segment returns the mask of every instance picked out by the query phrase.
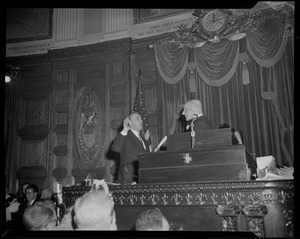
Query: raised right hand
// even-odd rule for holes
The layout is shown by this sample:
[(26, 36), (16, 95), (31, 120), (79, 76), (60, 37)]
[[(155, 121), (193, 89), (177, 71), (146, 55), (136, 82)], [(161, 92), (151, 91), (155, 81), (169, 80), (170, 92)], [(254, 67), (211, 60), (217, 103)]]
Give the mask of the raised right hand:
[(123, 129), (125, 130), (129, 130), (130, 129), (129, 122), (129, 117), (126, 117), (123, 122)]

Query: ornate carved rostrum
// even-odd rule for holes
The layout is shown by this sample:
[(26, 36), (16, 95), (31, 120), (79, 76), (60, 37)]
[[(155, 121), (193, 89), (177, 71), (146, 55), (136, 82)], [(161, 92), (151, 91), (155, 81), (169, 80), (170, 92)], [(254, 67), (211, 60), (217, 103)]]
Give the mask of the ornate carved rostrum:
[(220, 215), (222, 231), (239, 231), (238, 219), (238, 215), (239, 215), (241, 210), (239, 206), (231, 205), (218, 205), (216, 209), (217, 214)]
[[(202, 210), (213, 212), (216, 221), (221, 220), (217, 227), (222, 231), (239, 231), (248, 230), (260, 237), (276, 235), (292, 235), (293, 231), (292, 224), (292, 211), (290, 206), (293, 202), (293, 182), (286, 180), (273, 182), (254, 181), (238, 182), (211, 182), (207, 183), (149, 184), (123, 185), (110, 185), (109, 189), (113, 196), (116, 210), (121, 212), (131, 207), (142, 209), (151, 207), (166, 208), (172, 208), (172, 210)], [(64, 194), (67, 206), (72, 205), (77, 197), (78, 197), (91, 188), (88, 187), (72, 186), (74, 187), (64, 188)], [(268, 212), (267, 205), (285, 210), (282, 215), (287, 220), (273, 220), (272, 225), (268, 224), (264, 225), (264, 220), (269, 220), (272, 215)], [(188, 228), (190, 218), (181, 223), (181, 228)], [(288, 232), (277, 231), (274, 234), (273, 231), (283, 227), (286, 226)], [(282, 222), (286, 225), (281, 225), (277, 228), (276, 225)], [(171, 216), (170, 221), (176, 221)]]
[(283, 214), (285, 218), (285, 223), (287, 235), (289, 237), (294, 237), (294, 233), (293, 216), (293, 211), (291, 210), (285, 210), (284, 209)]
[(245, 205), (247, 206), (243, 206), (242, 209), (243, 214), (245, 214), (247, 218), (247, 224), (249, 231), (253, 232), (257, 237), (265, 237), (264, 221), (264, 217), (267, 213), (267, 207), (264, 205)]

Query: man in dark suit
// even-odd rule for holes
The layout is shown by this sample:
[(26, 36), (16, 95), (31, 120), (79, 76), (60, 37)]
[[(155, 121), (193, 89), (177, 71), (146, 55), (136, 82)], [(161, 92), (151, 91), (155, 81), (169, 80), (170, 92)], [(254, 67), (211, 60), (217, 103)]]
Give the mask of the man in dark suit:
[[(184, 105), (184, 106), (182, 114), (183, 115), (185, 116), (187, 122), (189, 122), (193, 121), (194, 125), (194, 131), (200, 131), (213, 129), (213, 127), (211, 122), (204, 114), (203, 116), (202, 104), (200, 100), (196, 99), (194, 99), (187, 101)], [(189, 128), (189, 124), (188, 127), (186, 128)]]
[(118, 175), (118, 182), (122, 184), (134, 184), (138, 182), (138, 170), (139, 166), (138, 161), (137, 154), (147, 152), (149, 152), (149, 146), (146, 140), (140, 135), (140, 131), (142, 130), (143, 126), (143, 122), (141, 117), (139, 113), (134, 112), (124, 119), (123, 124), (123, 129), (116, 137), (112, 145), (112, 151), (120, 153), (120, 158), (121, 158), (119, 170)]
[(38, 188), (39, 187), (34, 184), (29, 184), (31, 185), (27, 186), (26, 191), (26, 196), (28, 203), (27, 202), (27, 207), (32, 205), (33, 204), (37, 201), (39, 201)]
[(24, 231), (25, 229), (23, 222), (23, 215), (26, 208), (32, 205), (37, 201), (39, 201), (38, 190), (38, 186), (34, 184), (28, 184), (28, 185), (25, 189), (25, 194), (26, 200), (22, 200), (19, 207), (17, 212), (13, 214), (14, 220), (12, 226), (12, 230), (15, 231)]

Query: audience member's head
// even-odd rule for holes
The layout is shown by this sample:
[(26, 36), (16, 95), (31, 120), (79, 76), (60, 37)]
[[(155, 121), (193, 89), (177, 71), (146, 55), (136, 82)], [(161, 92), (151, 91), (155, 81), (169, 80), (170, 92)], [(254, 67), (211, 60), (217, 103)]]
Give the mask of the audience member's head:
[[(229, 124), (225, 123), (221, 124), (218, 128), (218, 129), (231, 128), (231, 126)], [(231, 130), (233, 134), (235, 130), (235, 129), (233, 127)]]
[(57, 218), (53, 202), (49, 201), (50, 200), (46, 200), (44, 201), (39, 201), (28, 207), (26, 209), (23, 216), (23, 222), (26, 229), (27, 230), (31, 231), (38, 230), (50, 230), (56, 228)]
[(40, 199), (45, 200), (52, 200), (53, 196), (53, 191), (49, 188), (44, 188), (41, 193), (41, 195)]
[(221, 124), (218, 128), (220, 129), (225, 128), (231, 128), (231, 126), (229, 124), (225, 123)]
[(168, 231), (170, 230), (170, 226), (169, 223), (158, 208), (154, 208), (145, 211), (140, 214), (136, 221), (135, 226), (136, 231)]
[(38, 186), (37, 186), (33, 184), (29, 184), (31, 185), (27, 186), (25, 192), (26, 190), (26, 197), (29, 203), (30, 202), (31, 202), (37, 198), (38, 194)]
[(26, 182), (27, 183), (23, 183), (21, 187), (21, 194), (23, 194), (19, 196), (27, 197), (26, 196), (26, 190), (27, 186), (31, 185), (30, 184)]
[(202, 105), (201, 101), (197, 99), (187, 101), (184, 105), (182, 115), (184, 115), (186, 119), (186, 121), (189, 121), (193, 119), (194, 115), (199, 115), (203, 114)]
[(112, 201), (111, 197), (103, 190), (92, 190), (76, 200), (73, 211), (73, 219), (76, 226), (76, 229), (81, 230), (117, 230), (113, 199)]

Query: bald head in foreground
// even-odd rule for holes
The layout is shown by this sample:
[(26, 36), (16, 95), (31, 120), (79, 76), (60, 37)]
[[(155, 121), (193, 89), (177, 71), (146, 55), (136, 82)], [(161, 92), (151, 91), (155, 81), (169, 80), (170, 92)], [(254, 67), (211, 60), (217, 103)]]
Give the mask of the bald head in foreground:
[(114, 203), (111, 197), (103, 190), (91, 190), (78, 199), (75, 203), (74, 208), (74, 221), (77, 227), (76, 230), (117, 230), (116, 220), (114, 208)]

